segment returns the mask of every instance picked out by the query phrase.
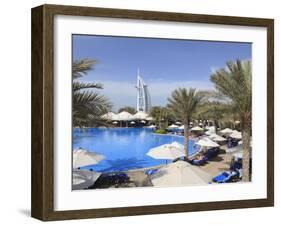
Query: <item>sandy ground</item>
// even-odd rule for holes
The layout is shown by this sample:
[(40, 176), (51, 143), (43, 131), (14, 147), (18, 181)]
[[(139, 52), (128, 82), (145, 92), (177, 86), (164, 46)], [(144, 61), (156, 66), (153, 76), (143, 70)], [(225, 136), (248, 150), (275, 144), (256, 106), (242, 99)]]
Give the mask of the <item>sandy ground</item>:
[[(229, 169), (232, 156), (231, 154), (220, 153), (219, 155), (211, 160), (210, 160), (203, 166), (195, 166), (198, 167), (213, 177), (217, 176), (221, 172)], [(126, 173), (130, 179), (130, 183), (123, 186), (126, 187), (144, 187), (153, 186), (149, 176), (145, 174), (146, 170), (160, 168), (165, 165), (160, 165), (158, 166), (150, 167), (142, 169), (138, 169), (126, 171), (123, 173)], [(115, 186), (111, 186), (112, 189)], [(122, 185), (119, 187), (123, 187)]]
[(129, 175), (130, 181), (134, 181), (133, 182), (136, 187), (142, 187), (153, 186), (149, 177), (142, 171), (136, 171), (132, 172), (127, 172), (128, 177)]
[(153, 186), (153, 185), (149, 177), (149, 176), (146, 175), (145, 172), (150, 169), (156, 169), (160, 168), (165, 165), (158, 165), (160, 166), (150, 167), (142, 169), (128, 170), (130, 171), (124, 172), (130, 177), (130, 181), (133, 181), (136, 187), (142, 187)]
[(231, 154), (219, 154), (219, 155), (211, 160), (210, 160), (203, 166), (199, 166), (201, 169), (210, 174), (211, 174), (213, 178), (223, 171), (229, 170), (230, 165), (232, 156)]
[[(211, 160), (210, 160), (203, 166), (196, 166), (198, 167), (207, 173), (214, 177), (221, 173), (223, 171), (225, 171), (229, 169), (231, 161), (232, 155), (230, 154), (221, 153), (216, 157)], [(131, 170), (126, 172), (127, 174), (130, 178), (130, 180), (134, 181), (134, 182), (137, 187), (142, 186), (153, 186), (149, 177), (145, 173), (146, 170), (153, 168), (153, 169), (163, 167), (161, 166), (157, 166), (159, 167), (154, 167), (143, 169)]]

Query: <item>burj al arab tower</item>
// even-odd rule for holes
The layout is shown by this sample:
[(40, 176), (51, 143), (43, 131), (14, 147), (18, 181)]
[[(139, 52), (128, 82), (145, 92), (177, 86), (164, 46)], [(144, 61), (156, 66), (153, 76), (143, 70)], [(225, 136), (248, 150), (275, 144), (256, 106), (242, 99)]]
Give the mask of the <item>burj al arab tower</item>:
[(137, 86), (136, 84), (137, 92), (137, 111), (141, 111), (147, 113), (150, 111), (151, 105), (151, 100), (149, 92), (148, 87), (143, 80), (140, 75), (138, 69), (137, 82)]

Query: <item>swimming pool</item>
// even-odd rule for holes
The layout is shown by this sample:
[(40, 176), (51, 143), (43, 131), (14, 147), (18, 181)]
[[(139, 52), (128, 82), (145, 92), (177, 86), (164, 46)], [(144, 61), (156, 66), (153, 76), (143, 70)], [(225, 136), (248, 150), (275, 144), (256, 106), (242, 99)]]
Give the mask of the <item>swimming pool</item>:
[[(82, 168), (87, 169), (91, 168), (95, 171), (102, 172), (108, 172), (129, 170), (153, 166), (166, 163), (167, 160), (155, 159), (145, 154), (150, 150), (150, 149), (164, 144), (173, 142), (175, 141), (183, 144), (184, 138), (180, 136), (166, 135), (161, 135), (153, 134), (153, 129), (143, 128), (89, 128), (85, 130), (74, 128), (73, 131), (73, 150), (80, 147), (87, 150), (99, 153), (105, 156), (105, 159), (98, 164)], [(194, 144), (194, 140), (190, 140), (189, 145), (189, 154), (193, 154), (196, 150), (193, 148)]]

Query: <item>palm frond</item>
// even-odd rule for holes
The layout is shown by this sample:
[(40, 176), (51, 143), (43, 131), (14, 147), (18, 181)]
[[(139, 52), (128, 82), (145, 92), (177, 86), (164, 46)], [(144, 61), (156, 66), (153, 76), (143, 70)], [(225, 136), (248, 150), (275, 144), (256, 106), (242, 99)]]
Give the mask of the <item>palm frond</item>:
[(90, 123), (90, 122), (94, 123), (93, 119), (95, 119), (100, 122), (103, 121), (102, 115), (106, 114), (111, 108), (111, 104), (107, 98), (100, 94), (89, 91), (84, 91), (82, 92), (75, 92), (73, 95), (73, 124), (75, 124), (79, 122), (86, 122)]
[(249, 113), (251, 110), (252, 89), (251, 86), (251, 65), (250, 61), (246, 61), (242, 62), (238, 59), (235, 63), (231, 62), (227, 62), (227, 69), (224, 68), (217, 71), (211, 75), (211, 80), (215, 85), (216, 89), (221, 93), (226, 96), (231, 100), (232, 100), (235, 105), (241, 114), (244, 114), (245, 112)]
[(75, 81), (77, 82), (73, 82), (73, 92), (80, 91), (78, 90), (93, 88), (98, 89), (102, 89), (103, 87), (104, 86), (100, 83), (85, 83), (79, 82)]
[(93, 70), (93, 66), (98, 62), (96, 60), (84, 59), (80, 60), (77, 60), (73, 62), (72, 67), (72, 75), (74, 80), (78, 78), (82, 77), (88, 73), (88, 71)]
[(171, 95), (172, 96), (168, 98), (168, 103), (167, 107), (171, 109), (175, 114), (176, 116), (180, 118), (184, 121), (187, 122), (185, 121), (191, 120), (190, 119), (196, 108), (202, 100), (204, 96), (202, 92), (197, 92), (195, 91), (197, 90), (192, 88), (188, 90), (185, 88), (180, 88), (175, 90), (174, 90)]

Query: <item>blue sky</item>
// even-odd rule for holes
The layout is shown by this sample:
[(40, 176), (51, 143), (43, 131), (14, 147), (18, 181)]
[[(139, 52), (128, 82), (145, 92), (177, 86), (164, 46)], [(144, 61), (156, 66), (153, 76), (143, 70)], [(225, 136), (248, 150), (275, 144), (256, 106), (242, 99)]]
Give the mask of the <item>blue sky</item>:
[(240, 59), (251, 59), (251, 43), (220, 42), (181, 40), (142, 38), (113, 37), (105, 36), (78, 35), (73, 35), (73, 60), (85, 58), (94, 59), (98, 61), (93, 71), (89, 72), (87, 76), (83, 77), (81, 81), (93, 81), (103, 83), (105, 89), (97, 91), (109, 98), (113, 104), (113, 110), (117, 110), (121, 107), (127, 105), (136, 107), (136, 91), (135, 87), (138, 67), (140, 69), (140, 73), (144, 80), (148, 85), (151, 96), (152, 105), (166, 105), (168, 97), (175, 88), (181, 87), (203, 89), (213, 89), (213, 85), (209, 79), (211, 74), (214, 70), (225, 66), (226, 61)]

